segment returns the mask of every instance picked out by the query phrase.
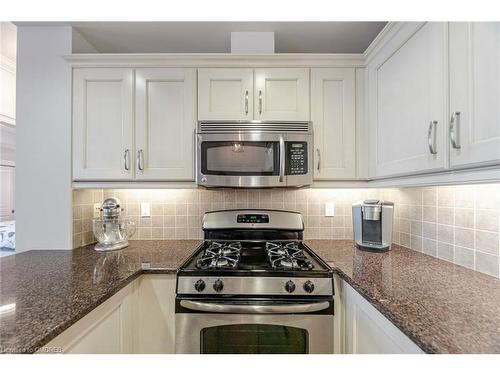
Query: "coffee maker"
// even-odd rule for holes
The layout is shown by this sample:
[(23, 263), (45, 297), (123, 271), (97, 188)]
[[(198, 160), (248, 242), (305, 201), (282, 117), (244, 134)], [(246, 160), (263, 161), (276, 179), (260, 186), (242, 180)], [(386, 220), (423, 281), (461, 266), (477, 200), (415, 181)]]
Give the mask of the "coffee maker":
[(361, 202), (355, 203), (352, 206), (353, 230), (354, 240), (356, 247), (363, 250), (376, 251), (386, 251), (391, 249), (392, 241), (394, 203), (376, 199), (369, 199)]

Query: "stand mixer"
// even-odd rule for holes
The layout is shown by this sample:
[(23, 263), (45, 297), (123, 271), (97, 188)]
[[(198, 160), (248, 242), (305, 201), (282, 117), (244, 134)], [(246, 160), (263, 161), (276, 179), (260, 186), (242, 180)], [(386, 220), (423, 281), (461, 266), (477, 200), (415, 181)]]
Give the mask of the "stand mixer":
[(95, 251), (110, 251), (122, 249), (129, 245), (128, 239), (135, 233), (136, 227), (135, 223), (129, 219), (121, 216), (123, 209), (121, 206), (120, 201), (116, 198), (106, 198), (101, 205), (101, 217), (92, 220), (93, 228), (93, 232), (98, 242), (95, 246)]

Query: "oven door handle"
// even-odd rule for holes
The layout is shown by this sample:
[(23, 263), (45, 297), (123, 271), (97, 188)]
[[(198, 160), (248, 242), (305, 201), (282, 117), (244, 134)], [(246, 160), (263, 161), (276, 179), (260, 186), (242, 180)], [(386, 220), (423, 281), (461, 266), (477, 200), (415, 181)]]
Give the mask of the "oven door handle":
[(327, 309), (331, 304), (327, 301), (317, 302), (313, 303), (301, 304), (271, 305), (244, 305), (230, 304), (210, 303), (187, 300), (181, 300), (180, 305), (185, 308), (192, 310), (205, 312), (222, 313), (258, 314), (285, 314), (306, 313), (315, 312)]

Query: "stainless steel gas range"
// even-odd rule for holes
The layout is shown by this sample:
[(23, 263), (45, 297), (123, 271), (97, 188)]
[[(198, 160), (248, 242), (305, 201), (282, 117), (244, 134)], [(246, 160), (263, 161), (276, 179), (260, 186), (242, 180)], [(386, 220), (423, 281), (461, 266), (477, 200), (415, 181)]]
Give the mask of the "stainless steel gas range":
[(273, 210), (227, 210), (206, 213), (203, 218), (204, 242), (200, 247), (179, 269), (177, 277), (176, 318), (176, 353), (296, 353), (333, 353), (334, 306), (333, 291), (333, 276), (331, 268), (302, 242), (304, 226), (301, 213)]

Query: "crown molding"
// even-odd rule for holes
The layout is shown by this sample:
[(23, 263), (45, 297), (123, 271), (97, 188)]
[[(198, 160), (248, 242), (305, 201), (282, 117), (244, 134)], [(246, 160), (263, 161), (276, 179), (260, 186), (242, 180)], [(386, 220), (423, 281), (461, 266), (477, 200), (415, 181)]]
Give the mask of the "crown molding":
[[(363, 54), (365, 65), (368, 65), (373, 58), (375, 58), (380, 51), (387, 42), (392, 39), (393, 36), (397, 34), (397, 33), (407, 22), (389, 22), (381, 31), (372, 42), (368, 47)], [(419, 21), (414, 23), (420, 23)]]
[(237, 67), (267, 67), (271, 66), (292, 67), (364, 67), (364, 54), (73, 54), (62, 57), (74, 67), (172, 67), (176, 66), (191, 67), (222, 67), (226, 66)]

